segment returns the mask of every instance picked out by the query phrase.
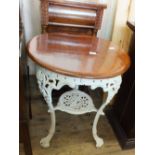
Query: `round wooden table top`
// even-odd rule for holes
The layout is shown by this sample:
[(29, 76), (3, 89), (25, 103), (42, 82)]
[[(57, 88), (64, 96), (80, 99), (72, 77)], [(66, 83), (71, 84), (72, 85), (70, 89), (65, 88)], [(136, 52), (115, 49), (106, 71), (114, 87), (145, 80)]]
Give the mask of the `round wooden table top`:
[(84, 78), (101, 79), (112, 77), (123, 74), (129, 67), (130, 61), (128, 54), (117, 46), (111, 42), (98, 38), (86, 35), (77, 35), (61, 33), (45, 33), (47, 34), (42, 34), (34, 37), (29, 43), (28, 48), (28, 53), (31, 58), (38, 64), (43, 67), (54, 72), (59, 73), (65, 75)]

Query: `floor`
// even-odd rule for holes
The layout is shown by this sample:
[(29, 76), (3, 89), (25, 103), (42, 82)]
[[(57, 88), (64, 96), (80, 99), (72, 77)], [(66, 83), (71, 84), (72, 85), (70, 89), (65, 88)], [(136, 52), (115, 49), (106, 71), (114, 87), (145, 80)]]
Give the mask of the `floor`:
[[(45, 136), (48, 132), (49, 125), (50, 121), (49, 113), (47, 113), (47, 105), (38, 91), (36, 81), (34, 77), (31, 77), (32, 107), (32, 119), (30, 122), (30, 130), (33, 155), (134, 155), (134, 149), (123, 151), (121, 149), (118, 142), (106, 117), (101, 116), (101, 117), (98, 123), (98, 135), (104, 138), (105, 143), (103, 147), (97, 149), (95, 146), (95, 142), (92, 136), (92, 132), (91, 130), (94, 117), (95, 113), (86, 114), (77, 116), (58, 111), (56, 113), (56, 131), (54, 136), (51, 142), (51, 146), (46, 149), (42, 148), (39, 143), (40, 139)], [(90, 92), (90, 90), (85, 88), (81, 88), (92, 96), (97, 108), (101, 101), (101, 90), (99, 89), (94, 92)], [(24, 150), (22, 144), (20, 144), (20, 155), (24, 155)], [(56, 103), (57, 97), (56, 96), (54, 100)], [(59, 93), (55, 92), (55, 96)], [(63, 89), (68, 89), (67, 87)], [(94, 93), (95, 95), (97, 97), (94, 97)]]

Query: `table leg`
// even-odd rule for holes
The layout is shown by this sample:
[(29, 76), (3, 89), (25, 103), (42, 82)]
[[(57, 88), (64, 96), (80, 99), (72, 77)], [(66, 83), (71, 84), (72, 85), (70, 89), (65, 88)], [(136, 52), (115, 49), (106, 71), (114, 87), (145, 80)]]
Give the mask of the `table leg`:
[(48, 135), (45, 137), (41, 139), (40, 143), (42, 147), (46, 148), (50, 146), (50, 142), (55, 132), (55, 127), (56, 121), (55, 116), (55, 112), (52, 102), (52, 91), (53, 89), (46, 76), (42, 71), (38, 70), (36, 76), (37, 76), (37, 80), (40, 91), (42, 94), (45, 100), (48, 105), (49, 108), (48, 112), (50, 112), (51, 118), (51, 123)]
[(43, 92), (43, 90), (45, 91), (46, 89), (46, 93), (42, 92), (44, 93), (42, 93), (44, 98), (47, 103), (49, 108), (48, 112), (50, 113), (51, 119), (51, 123), (48, 135), (45, 137), (41, 139), (40, 143), (42, 147), (46, 148), (50, 146), (50, 142), (55, 132), (55, 127), (56, 121), (55, 116), (55, 112), (52, 102), (52, 89), (49, 88), (48, 90), (47, 88), (45, 89), (46, 88), (42, 89)]
[(118, 91), (121, 83), (121, 78), (119, 78), (118, 81), (114, 81), (117, 83), (109, 83), (105, 86), (107, 87), (103, 87), (103, 91), (107, 91), (108, 93), (108, 95), (105, 102), (103, 102), (103, 103), (100, 108), (99, 108), (97, 112), (93, 123), (92, 132), (94, 139), (96, 142), (96, 147), (101, 147), (104, 143), (103, 139), (98, 136), (97, 133), (97, 127), (98, 121), (100, 117), (100, 115), (102, 115), (105, 108), (110, 102), (111, 100)]
[(50, 142), (55, 132), (55, 126), (56, 122), (55, 115), (55, 111), (53, 110), (50, 111), (51, 119), (51, 123), (48, 135), (45, 137), (41, 139), (40, 143), (42, 147), (46, 148), (50, 146)]

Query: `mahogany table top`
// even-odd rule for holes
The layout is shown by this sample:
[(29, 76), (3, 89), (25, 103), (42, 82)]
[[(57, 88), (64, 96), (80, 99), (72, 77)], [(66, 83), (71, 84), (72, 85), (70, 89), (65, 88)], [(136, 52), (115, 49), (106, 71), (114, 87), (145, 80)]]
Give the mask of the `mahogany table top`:
[(47, 69), (61, 74), (71, 76), (84, 78), (101, 79), (107, 78), (123, 74), (129, 67), (130, 61), (128, 54), (122, 49), (113, 43), (93, 36), (81, 35), (77, 35), (61, 33), (48, 33), (42, 34), (36, 36), (29, 42), (28, 49), (28, 53), (31, 58), (38, 64)]

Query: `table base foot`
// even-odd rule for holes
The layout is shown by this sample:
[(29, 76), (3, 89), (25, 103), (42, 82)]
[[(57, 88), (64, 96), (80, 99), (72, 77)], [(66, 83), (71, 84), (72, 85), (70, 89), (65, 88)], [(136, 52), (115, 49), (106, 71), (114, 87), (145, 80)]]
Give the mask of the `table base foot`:
[(56, 123), (55, 116), (55, 111), (51, 110), (49, 110), (51, 117), (51, 123), (48, 135), (40, 140), (40, 145), (44, 148), (48, 148), (50, 146), (50, 142), (53, 136), (54, 136), (55, 130), (55, 121)]
[(98, 137), (97, 136), (95, 140), (96, 142), (96, 147), (98, 148), (102, 146), (104, 144), (104, 140), (102, 138)]
[(46, 148), (50, 147), (50, 137), (48, 136), (43, 138), (40, 140), (40, 145), (44, 148)]

